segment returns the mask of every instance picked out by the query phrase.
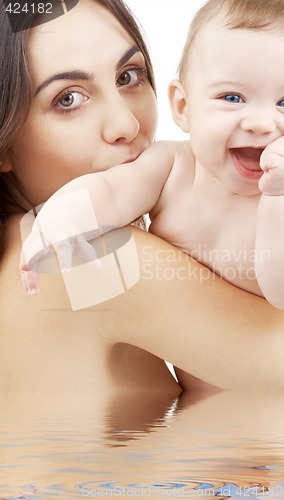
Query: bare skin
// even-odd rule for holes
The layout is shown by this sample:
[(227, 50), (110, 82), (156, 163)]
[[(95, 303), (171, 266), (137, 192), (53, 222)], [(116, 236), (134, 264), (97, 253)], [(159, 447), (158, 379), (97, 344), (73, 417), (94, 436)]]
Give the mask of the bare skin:
[[(21, 248), (21, 241), (19, 233), (19, 217), (15, 217), (9, 224), (9, 234), (7, 251), (1, 263), (0, 283), (1, 297), (1, 358), (0, 369), (1, 391), (70, 391), (74, 394), (90, 390), (100, 393), (106, 390), (123, 388), (127, 390), (149, 388), (153, 391), (166, 391), (170, 398), (181, 392), (161, 360), (137, 351), (124, 351), (128, 364), (124, 362), (125, 357), (115, 355), (122, 344), (132, 344), (174, 364), (183, 370), (188, 371), (195, 377), (222, 389), (256, 390), (283, 389), (284, 381), (284, 341), (283, 334), (284, 314), (267, 303), (264, 299), (243, 291), (218, 278), (205, 269), (207, 278), (201, 282), (203, 267), (167, 243), (152, 235), (133, 229), (140, 259), (141, 275), (139, 282), (126, 293), (102, 304), (76, 312), (71, 311), (66, 292), (60, 275), (41, 275), (41, 294), (31, 297), (23, 290), (18, 272), (18, 265)], [(188, 279), (161, 279), (163, 271), (170, 266), (176, 276), (182, 265), (190, 273)], [(153, 254), (152, 277), (149, 281), (149, 268), (145, 267), (145, 246)], [(176, 255), (176, 262), (157, 261), (157, 255), (161, 256), (161, 250), (166, 256), (168, 251)], [(157, 276), (157, 264), (161, 270)]]
[[(83, 233), (87, 214), (72, 196), (66, 200), (63, 195), (85, 188), (90, 197), (100, 227), (127, 225), (143, 213), (150, 212), (150, 231), (183, 250), (234, 285), (266, 298), (274, 306), (284, 310), (284, 289), (282, 277), (283, 257), (282, 238), (284, 219), (284, 101), (279, 83), (283, 80), (283, 55), (284, 37), (272, 32), (252, 32), (248, 30), (231, 30), (223, 27), (219, 18), (201, 30), (196, 48), (198, 66), (193, 58), (194, 77), (190, 74), (183, 84), (178, 81), (170, 83), (170, 96), (174, 119), (183, 130), (191, 133), (191, 141), (154, 143), (134, 161), (94, 175), (89, 174), (70, 182), (53, 195), (39, 215), (39, 222), (50, 245), (70, 236), (76, 219), (76, 234)], [(37, 231), (35, 236), (30, 238), (28, 256), (33, 257), (42, 245)], [(241, 44), (248, 47), (246, 54), (236, 58), (231, 58)], [(52, 204), (59, 195), (61, 200), (60, 209)], [(228, 52), (221, 53), (225, 45)], [(77, 213), (82, 210), (81, 221)], [(272, 68), (270, 72), (265, 71), (268, 66)]]
[[(27, 296), (22, 290), (18, 274), (17, 261), (21, 247), (21, 241), (19, 237), (19, 217), (15, 217), (9, 224), (8, 248), (1, 263), (1, 293), (5, 294), (1, 301), (1, 351), (3, 356), (1, 364), (1, 390), (20, 391), (30, 390), (39, 391), (53, 391), (59, 389), (66, 392), (71, 386), (74, 392), (87, 391), (91, 389), (96, 392), (105, 391), (111, 388), (130, 390), (140, 388), (165, 391), (176, 396), (181, 390), (171, 375), (162, 360), (133, 346), (123, 346), (124, 339), (115, 336), (116, 313), (112, 315), (113, 308), (111, 302), (78, 314), (72, 312), (61, 275), (41, 275), (42, 293), (36, 297)], [(109, 336), (109, 330), (114, 319), (112, 326), (115, 331)], [(20, 325), (19, 318), (23, 318)]]
[[(77, 179), (61, 189), (60, 194), (76, 189), (88, 188), (100, 226), (125, 225), (141, 214), (151, 210), (151, 232), (181, 248), (232, 283), (257, 295), (264, 295), (274, 306), (283, 308), (281, 271), (282, 261), (281, 239), (283, 220), (283, 145), (284, 121), (282, 91), (279, 86), (282, 76), (283, 38), (280, 34), (223, 29), (218, 20), (203, 29), (197, 47), (199, 64), (194, 78), (183, 83), (173, 82), (170, 89), (174, 118), (184, 131), (190, 131), (192, 143), (154, 144), (129, 165), (123, 166), (95, 175), (91, 174)], [(197, 378), (178, 368), (176, 372), (183, 388), (208, 394), (216, 391), (216, 387), (209, 387)], [(54, 218), (44, 220), (44, 214), (50, 217), (51, 198), (39, 216), (41, 225), (46, 230), (50, 228), (52, 237), (57, 241), (54, 226), (64, 211), (54, 210)], [(237, 170), (231, 154), (236, 148), (248, 169)], [(248, 49), (239, 59), (227, 56), (235, 52), (244, 38)], [(224, 81), (241, 81), (245, 90), (240, 93), (238, 84), (220, 83), (220, 73)], [(77, 204), (73, 201), (66, 213), (72, 222), (71, 211), (78, 212)], [(252, 64), (257, 54), (266, 64)], [(231, 47), (220, 58), (222, 46)], [(66, 236), (68, 220), (61, 224)], [(228, 333), (232, 330), (232, 320), (229, 314)], [(263, 70), (269, 65), (274, 69), (270, 72)], [(86, 214), (82, 211), (82, 222), (86, 222)], [(250, 83), (255, 85), (254, 91), (250, 93)], [(223, 388), (223, 381), (213, 382)], [(230, 351), (226, 338), (225, 352)], [(185, 308), (192, 309), (190, 300)], [(36, 253), (37, 243), (30, 253)], [(260, 257), (253, 262), (254, 253)], [(279, 42), (275, 49), (275, 36)], [(189, 363), (184, 369), (191, 371)], [(243, 315), (243, 306), (238, 312)], [(252, 314), (253, 321), (258, 313)], [(77, 233), (83, 232), (78, 226)], [(219, 65), (214, 64), (218, 57)], [(224, 307), (224, 315), (228, 314)]]
[[(6, 252), (0, 264), (0, 318), (1, 342), (0, 383), (2, 392), (71, 393), (75, 398), (89, 392), (102, 395), (108, 390), (145, 390), (167, 394), (170, 399), (180, 393), (180, 388), (166, 369), (163, 359), (167, 359), (182, 370), (189, 371), (196, 378), (223, 389), (239, 389), (284, 388), (283, 312), (276, 310), (263, 300), (224, 282), (181, 252), (154, 236), (133, 230), (140, 260), (140, 281), (125, 293), (100, 305), (72, 313), (61, 275), (46, 274), (41, 276), (41, 294), (29, 297), (22, 288), (18, 271), (22, 243), (19, 228), (21, 214), (8, 221)], [(94, 160), (98, 160), (97, 169), (101, 168), (101, 162), (105, 157), (104, 169), (134, 158), (152, 142), (155, 134), (155, 115), (149, 120), (148, 108), (155, 112), (155, 97), (149, 82), (144, 76), (144, 63), (139, 52), (132, 53), (133, 41), (113, 18), (95, 3), (86, 1), (52, 23), (53, 29), (38, 26), (31, 42), (32, 70), (35, 88), (41, 88), (33, 102), (28, 122), (15, 142), (12, 156), (1, 162), (3, 175), (11, 169), (33, 206), (43, 202), (66, 182), (94, 170)], [(49, 85), (42, 86), (50, 76), (64, 70), (71, 72), (73, 68), (101, 78), (84, 80), (55, 80)], [(62, 113), (62, 107), (73, 97), (77, 108), (70, 116)], [(71, 27), (76, 25), (77, 37), (74, 41)], [(174, 258), (168, 263), (167, 252), (173, 252)], [(96, 46), (100, 59), (92, 57)], [(166, 273), (169, 268), (174, 276), (169, 280)], [(99, 32), (107, 30), (108, 37), (101, 37)], [(124, 85), (127, 74), (131, 84)], [(85, 35), (87, 23), (90, 39)], [(132, 57), (122, 64), (127, 54)], [(149, 252), (151, 257), (150, 270), (148, 258)], [(139, 348), (152, 354), (142, 353)], [(110, 44), (115, 50), (109, 51)]]

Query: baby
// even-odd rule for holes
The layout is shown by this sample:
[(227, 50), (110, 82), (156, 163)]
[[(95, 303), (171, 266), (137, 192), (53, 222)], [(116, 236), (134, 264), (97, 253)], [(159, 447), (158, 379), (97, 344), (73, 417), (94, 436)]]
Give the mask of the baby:
[[(173, 81), (169, 88), (169, 97), (174, 121), (185, 131), (190, 133), (190, 142), (155, 142), (130, 164), (120, 165), (103, 172), (85, 175), (72, 181), (52, 196), (39, 213), (37, 220), (44, 234), (45, 244), (55, 246), (60, 261), (68, 260), (65, 247), (61, 256), (59, 241), (76, 233), (84, 233), (84, 225), (77, 222), (80, 204), (69, 203), (67, 194), (87, 189), (99, 226), (120, 227), (129, 223), (144, 213), (149, 212), (151, 221), (150, 231), (183, 250), (228, 281), (243, 289), (264, 297), (274, 306), (284, 310), (284, 237), (284, 186), (284, 1), (274, 0), (209, 0), (194, 18), (183, 53), (180, 68), (179, 81)], [(22, 262), (23, 281), (27, 291), (35, 291), (36, 285), (29, 277), (28, 263), (36, 260), (36, 254), (41, 244), (38, 231), (33, 231), (23, 246), (25, 258)], [(58, 200), (66, 205), (64, 210), (58, 210)], [(72, 222), (73, 213), (76, 220), (76, 231)], [(81, 208), (82, 222), (85, 217)]]

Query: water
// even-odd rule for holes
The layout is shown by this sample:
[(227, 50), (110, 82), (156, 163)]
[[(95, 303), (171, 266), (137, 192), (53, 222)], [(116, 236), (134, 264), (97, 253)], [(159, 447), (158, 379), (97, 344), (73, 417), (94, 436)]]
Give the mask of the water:
[(165, 395), (116, 393), (105, 395), (93, 395), (87, 394), (78, 396), (62, 394), (58, 397), (45, 395), (11, 395), (0, 402), (0, 498), (19, 500), (62, 499), (107, 497), (158, 498), (168, 497), (236, 498), (243, 497), (259, 499), (267, 497), (284, 498), (284, 398), (280, 395), (241, 395), (221, 393), (203, 399), (186, 395), (171, 401)]

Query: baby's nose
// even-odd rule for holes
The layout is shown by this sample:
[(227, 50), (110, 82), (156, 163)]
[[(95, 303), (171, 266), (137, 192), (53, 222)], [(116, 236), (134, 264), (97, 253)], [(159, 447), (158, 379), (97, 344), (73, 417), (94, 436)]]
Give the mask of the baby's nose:
[(273, 133), (276, 129), (276, 123), (274, 113), (270, 111), (262, 109), (263, 110), (256, 110), (250, 113), (243, 119), (242, 124), (242, 129), (247, 132), (251, 132), (257, 135), (268, 134)]

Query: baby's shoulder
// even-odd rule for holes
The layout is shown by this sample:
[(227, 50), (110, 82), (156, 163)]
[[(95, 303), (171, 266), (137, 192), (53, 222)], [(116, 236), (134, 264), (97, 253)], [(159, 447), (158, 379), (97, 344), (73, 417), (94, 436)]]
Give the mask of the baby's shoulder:
[[(165, 209), (166, 206), (167, 208), (175, 206), (175, 210), (178, 204), (184, 204), (185, 197), (187, 199), (193, 185), (195, 176), (195, 158), (189, 141), (164, 141), (159, 143), (159, 147), (168, 151), (168, 153), (172, 155), (171, 168), (163, 189), (162, 193), (156, 206), (156, 212), (152, 211), (152, 215)], [(169, 160), (169, 155), (167, 157)]]
[(182, 179), (186, 180), (187, 185), (192, 184), (194, 180), (195, 174), (195, 158), (192, 149), (190, 141), (175, 141), (172, 146), (175, 150), (174, 160), (172, 172), (175, 176), (181, 177)]
[(187, 165), (190, 164), (194, 165), (195, 163), (195, 159), (191, 144), (189, 140), (185, 141), (174, 141), (176, 153), (176, 157), (179, 161), (183, 161), (187, 163)]
[(178, 170), (186, 169), (187, 172), (191, 171), (193, 174), (195, 170), (195, 159), (194, 154), (192, 150), (191, 144), (189, 140), (185, 141), (176, 141), (163, 140), (157, 141), (150, 146), (149, 150), (153, 151), (160, 158), (166, 158), (172, 162), (173, 166), (178, 168)]

